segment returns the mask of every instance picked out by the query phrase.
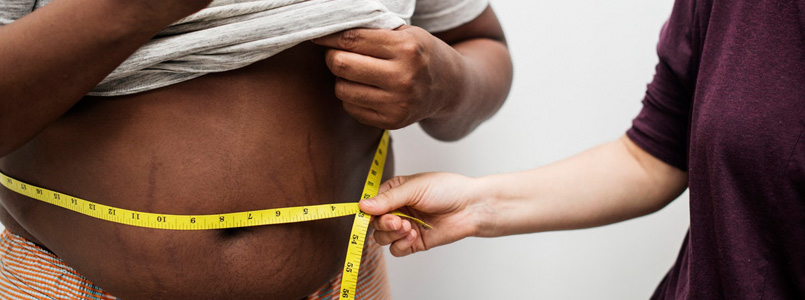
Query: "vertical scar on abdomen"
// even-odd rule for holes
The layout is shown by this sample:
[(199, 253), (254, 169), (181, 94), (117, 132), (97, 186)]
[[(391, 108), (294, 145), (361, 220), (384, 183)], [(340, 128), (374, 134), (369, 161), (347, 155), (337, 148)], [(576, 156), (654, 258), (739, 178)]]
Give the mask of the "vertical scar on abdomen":
[(146, 196), (148, 201), (147, 200), (146, 208), (151, 211), (155, 203), (156, 197), (157, 179), (157, 175), (159, 168), (161, 164), (158, 161), (156, 155), (151, 155), (150, 166), (148, 178), (148, 184)]
[[(312, 133), (308, 131), (307, 138), (307, 146), (308, 162), (311, 168), (313, 176), (314, 185), (317, 191), (321, 188), (319, 181), (319, 171), (314, 161), (315, 158), (313, 154), (312, 142)], [(305, 189), (308, 190), (310, 189)]]

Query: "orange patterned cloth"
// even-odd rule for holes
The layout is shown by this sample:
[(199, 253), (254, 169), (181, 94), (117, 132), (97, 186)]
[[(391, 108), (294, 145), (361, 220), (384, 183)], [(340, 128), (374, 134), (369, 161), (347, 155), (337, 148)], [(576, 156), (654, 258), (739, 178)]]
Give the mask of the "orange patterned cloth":
[(90, 282), (52, 253), (21, 237), (13, 234), (6, 230), (0, 237), (0, 299), (75, 299), (88, 300), (117, 299)]
[[(391, 299), (390, 288), (387, 276), (384, 257), (382, 251), (382, 247), (376, 243), (370, 234), (365, 243), (359, 273), (355, 299)], [(332, 300), (340, 298), (341, 273), (337, 277), (330, 281), (331, 282), (304, 300)]]

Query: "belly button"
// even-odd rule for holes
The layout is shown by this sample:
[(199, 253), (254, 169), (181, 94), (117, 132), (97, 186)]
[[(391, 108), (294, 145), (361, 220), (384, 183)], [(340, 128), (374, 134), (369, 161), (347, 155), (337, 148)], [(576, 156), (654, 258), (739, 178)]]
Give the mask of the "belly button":
[(229, 239), (236, 238), (246, 233), (251, 230), (248, 228), (230, 228), (226, 229), (223, 229), (219, 230), (219, 237), (223, 239)]

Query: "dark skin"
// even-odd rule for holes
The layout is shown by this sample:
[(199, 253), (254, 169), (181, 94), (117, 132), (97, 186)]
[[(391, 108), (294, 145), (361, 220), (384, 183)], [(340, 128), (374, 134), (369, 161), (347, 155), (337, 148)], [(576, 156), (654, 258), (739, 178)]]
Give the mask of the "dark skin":
[[(504, 74), (504, 85), (487, 87), (495, 97), (475, 98), (462, 88), (441, 96), (448, 100), (423, 113), (408, 113), (399, 124), (384, 124), (362, 119), (344, 105), (347, 100), (327, 64), (333, 52), (308, 42), (266, 60), (238, 70), (215, 74), (153, 91), (116, 98), (83, 97), (95, 84), (154, 34), (172, 22), (205, 6), (209, 1), (176, 1), (59, 0), (0, 30), (0, 69), (18, 70), (0, 80), (0, 171), (30, 183), (107, 205), (135, 210), (173, 214), (206, 214), (325, 203), (357, 201), (381, 130), (368, 124), (388, 128), (418, 121), (432, 132), (444, 132), (436, 137), (451, 140), (464, 135), (497, 110), (507, 93), (512, 68), (506, 52), (503, 66), (496, 65), (501, 58), (472, 57), (485, 51), (471, 46), (478, 43), (505, 50), (499, 25), (494, 34), (470, 29), (495, 20), (491, 9), (471, 23), (436, 36), (420, 33), (419, 42), (455, 46), (449, 60), (436, 59), (429, 65), (445, 63), (470, 74), (440, 74), (438, 82), (450, 75), (456, 83), (477, 80), (488, 74)], [(138, 228), (101, 221), (28, 199), (2, 188), (0, 220), (11, 231), (49, 249), (97, 285), (123, 299), (169, 298), (174, 299), (298, 299), (310, 294), (340, 272), (345, 252), (351, 217), (304, 223), (225, 230), (182, 232)], [(441, 120), (460, 119), (466, 110), (459, 107), (482, 107), (481, 111), (462, 117), (472, 121), (438, 125)], [(468, 71), (479, 66), (494, 66), (494, 70)], [(397, 31), (385, 31), (384, 35), (396, 35)]]
[(491, 9), (487, 9), (479, 18), (458, 28), (434, 36), (421, 28), (410, 26), (403, 26), (393, 31), (364, 29), (351, 30), (314, 40), (318, 44), (331, 48), (327, 53), (326, 60), (329, 69), (337, 76), (335, 93), (348, 113), (362, 123), (380, 128), (397, 129), (419, 122), (423, 129), (434, 138), (450, 141), (462, 138), (498, 110), (507, 94), (512, 80), (512, 66), (501, 27)]

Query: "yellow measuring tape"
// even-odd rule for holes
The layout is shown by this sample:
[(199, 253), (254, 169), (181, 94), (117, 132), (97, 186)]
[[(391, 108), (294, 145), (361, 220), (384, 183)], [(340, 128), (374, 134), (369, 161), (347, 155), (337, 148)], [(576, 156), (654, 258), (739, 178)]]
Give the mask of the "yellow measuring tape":
[[(14, 192), (85, 215), (112, 222), (140, 227), (170, 230), (204, 230), (234, 228), (278, 224), (292, 223), (355, 215), (355, 219), (351, 232), (342, 277), (340, 293), (341, 299), (355, 299), (356, 287), (364, 243), (371, 217), (360, 210), (357, 203), (342, 203), (281, 208), (207, 215), (184, 215), (162, 214), (129, 210), (96, 203), (19, 181), (0, 172), (0, 180), (3, 186)], [(376, 150), (363, 190), (362, 199), (367, 199), (377, 195), (385, 164), (389, 141), (389, 132), (385, 131)], [(427, 227), (431, 227), (418, 219), (396, 212), (392, 214), (408, 218)]]

